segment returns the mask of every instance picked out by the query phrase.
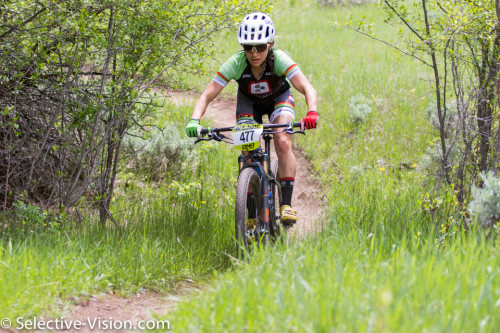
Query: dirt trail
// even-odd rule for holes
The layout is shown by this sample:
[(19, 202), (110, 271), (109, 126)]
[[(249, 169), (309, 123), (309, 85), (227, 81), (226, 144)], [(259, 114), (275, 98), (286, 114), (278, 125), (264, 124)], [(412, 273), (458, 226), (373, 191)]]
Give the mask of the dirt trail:
[[(172, 309), (179, 300), (197, 291), (197, 287), (191, 284), (186, 284), (181, 286), (171, 295), (163, 297), (152, 293), (140, 293), (127, 298), (123, 298), (108, 294), (93, 296), (87, 301), (72, 308), (63, 318), (85, 321), (97, 318), (107, 319), (112, 318), (116, 321), (131, 320), (135, 322), (152, 319), (154, 314), (163, 315)], [(309, 171), (308, 164), (300, 150), (296, 149), (295, 154), (297, 161), (297, 172), (292, 201), (293, 207), (299, 212), (299, 221), (289, 232), (290, 237), (305, 237), (318, 229), (321, 213), (321, 204), (319, 196), (317, 183), (313, 180)], [(233, 126), (236, 122), (235, 115), (236, 103), (235, 99), (219, 97), (211, 103), (204, 118), (209, 119), (214, 127)], [(193, 93), (171, 93), (173, 102), (180, 103), (191, 102), (195, 97)], [(78, 332), (96, 332), (96, 330), (92, 331), (87, 328)], [(300, 140), (300, 135), (295, 135), (294, 140)]]

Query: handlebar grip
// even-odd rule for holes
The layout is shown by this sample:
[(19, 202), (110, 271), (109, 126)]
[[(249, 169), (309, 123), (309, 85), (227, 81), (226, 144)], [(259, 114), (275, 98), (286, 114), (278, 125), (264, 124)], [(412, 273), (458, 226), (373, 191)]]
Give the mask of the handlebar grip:
[(299, 122), (294, 122), (293, 125), (294, 129), (296, 127), (301, 127), (301, 121), (297, 121)]
[(204, 135), (209, 133), (209, 129), (203, 128), (202, 128), (200, 132), (201, 135)]

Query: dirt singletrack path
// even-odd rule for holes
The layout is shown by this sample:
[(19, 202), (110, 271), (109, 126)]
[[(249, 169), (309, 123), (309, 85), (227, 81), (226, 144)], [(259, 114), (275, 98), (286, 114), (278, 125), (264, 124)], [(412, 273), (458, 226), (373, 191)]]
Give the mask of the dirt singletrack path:
[[(124, 298), (108, 294), (95, 295), (69, 310), (63, 318), (83, 321), (99, 317), (105, 319), (112, 318), (116, 321), (131, 320), (135, 322), (152, 319), (154, 313), (163, 316), (174, 308), (178, 301), (187, 297), (198, 290), (199, 286), (187, 282), (178, 287), (172, 295), (162, 296), (149, 292), (145, 292)], [(297, 172), (292, 201), (292, 206), (299, 212), (299, 219), (297, 223), (289, 232), (289, 237), (304, 238), (318, 230), (322, 214), (319, 186), (310, 173), (308, 162), (299, 148), (294, 150), (297, 161)], [(213, 127), (222, 127), (231, 126), (236, 123), (235, 113), (236, 107), (236, 100), (218, 96), (209, 106), (203, 119), (209, 119)], [(170, 99), (179, 104), (191, 103), (198, 97), (192, 92), (170, 92)], [(97, 332), (86, 327), (78, 332)], [(300, 140), (300, 135), (295, 135), (293, 140)], [(114, 332), (108, 330), (105, 332)]]

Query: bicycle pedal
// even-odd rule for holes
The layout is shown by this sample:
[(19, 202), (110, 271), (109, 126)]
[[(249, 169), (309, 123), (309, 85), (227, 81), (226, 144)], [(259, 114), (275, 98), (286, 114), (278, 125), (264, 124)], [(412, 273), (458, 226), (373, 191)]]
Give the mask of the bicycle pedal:
[(282, 225), (289, 228), (294, 226), (297, 222), (296, 220), (286, 220), (282, 222)]

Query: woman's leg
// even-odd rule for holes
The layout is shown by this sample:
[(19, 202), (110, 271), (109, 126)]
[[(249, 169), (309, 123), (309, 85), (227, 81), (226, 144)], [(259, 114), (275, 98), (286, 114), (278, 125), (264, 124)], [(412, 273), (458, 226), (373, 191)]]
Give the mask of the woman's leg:
[[(278, 157), (279, 165), (278, 169), (281, 178), (295, 178), (296, 172), (296, 160), (293, 152), (292, 145), (292, 135), (285, 132), (274, 134), (274, 142), (276, 153)], [(292, 122), (293, 118), (288, 115), (281, 115), (274, 120), (273, 123), (285, 123)]]
[[(282, 223), (287, 224), (294, 224), (297, 220), (297, 212), (291, 208), (291, 204), (296, 172), (296, 161), (292, 147), (292, 135), (285, 132), (274, 134), (274, 141), (276, 153), (278, 157), (278, 170), (282, 193), (282, 205), (281, 209)], [(293, 122), (295, 113), (294, 108), (293, 97), (290, 90), (282, 95), (276, 100), (274, 110), (270, 118), (272, 123), (286, 123)]]

